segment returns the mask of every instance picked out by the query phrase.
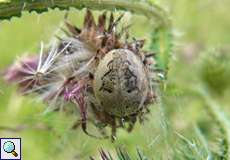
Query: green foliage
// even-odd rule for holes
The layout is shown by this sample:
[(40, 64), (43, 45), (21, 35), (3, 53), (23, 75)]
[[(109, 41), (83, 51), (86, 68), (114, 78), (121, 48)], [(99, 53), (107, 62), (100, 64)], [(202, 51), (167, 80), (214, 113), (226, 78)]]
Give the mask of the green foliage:
[[(125, 149), (119, 148), (116, 151), (117, 156), (115, 159), (108, 151), (107, 153), (102, 149), (100, 152), (101, 159), (106, 160), (132, 160), (131, 156), (128, 153)], [(140, 149), (137, 149), (137, 154), (136, 158), (133, 159), (140, 160), (149, 160), (149, 158), (148, 158), (144, 155)], [(92, 160), (97, 160), (92, 157), (89, 158)]]
[(20, 17), (23, 10), (24, 11), (35, 11), (38, 13), (48, 11), (49, 8), (70, 9), (68, 8), (73, 7), (79, 9), (87, 8), (101, 10), (110, 10), (114, 11), (119, 10), (131, 11), (132, 12), (141, 14), (146, 16), (157, 22), (159, 26), (170, 26), (170, 24), (167, 15), (164, 10), (157, 6), (140, 0), (136, 1), (130, 0), (71, 0), (73, 1), (65, 0), (35, 0), (37, 1), (31, 0), (12, 0), (8, 2), (0, 2), (0, 19), (9, 19), (13, 17), (13, 16), (17, 16)]
[(202, 55), (200, 71), (200, 76), (204, 83), (211, 91), (217, 95), (222, 95), (222, 94), (230, 85), (229, 81), (230, 77), (230, 69), (229, 71), (230, 63), (230, 57), (228, 51), (226, 51), (223, 49), (211, 49)]

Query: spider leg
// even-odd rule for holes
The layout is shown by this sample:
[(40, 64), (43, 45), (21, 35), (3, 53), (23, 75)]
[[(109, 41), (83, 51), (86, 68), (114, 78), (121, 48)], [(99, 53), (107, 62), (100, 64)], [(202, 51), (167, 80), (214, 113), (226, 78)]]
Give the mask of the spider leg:
[(124, 128), (125, 126), (124, 122), (124, 118), (120, 118), (119, 121), (119, 127), (120, 127)]
[(109, 136), (107, 134), (105, 127), (101, 128), (102, 127), (98, 128), (98, 130), (103, 137), (105, 138), (109, 138)]
[(137, 120), (136, 116), (132, 116), (130, 119), (129, 125), (127, 129), (127, 132), (131, 133), (130, 132), (132, 131)]
[(116, 129), (117, 131), (116, 120), (114, 116), (113, 119), (113, 120), (111, 124), (111, 140), (113, 143), (116, 139)]
[(145, 109), (140, 110), (138, 114), (139, 123), (142, 124), (149, 119), (148, 118), (146, 115), (150, 113), (150, 110), (147, 108), (143, 108)]
[[(86, 109), (86, 105), (84, 104), (82, 105), (78, 105), (80, 110), (81, 120), (80, 121), (81, 127), (84, 133), (89, 136), (91, 137), (100, 139), (102, 137), (98, 137), (92, 134), (88, 133), (87, 128), (87, 115), (86, 117), (87, 114)], [(77, 103), (77, 104), (80, 102), (81, 102), (79, 98), (79, 100), (78, 103), (76, 101), (75, 104)], [(77, 127), (77, 124), (76, 125)]]
[[(89, 136), (94, 138), (101, 139), (105, 139), (109, 138), (106, 133), (106, 132), (105, 128), (98, 128), (98, 131), (101, 133), (102, 137), (99, 137), (89, 133), (88, 132), (86, 127), (85, 132), (83, 129), (84, 133), (85, 133)], [(71, 128), (73, 130), (74, 130), (80, 127), (81, 126), (82, 128), (82, 121), (77, 120), (73, 125)], [(89, 121), (96, 126), (97, 124), (94, 123), (92, 119), (88, 119), (88, 121)]]
[(76, 121), (71, 128), (72, 129), (74, 130), (80, 127), (81, 123), (78, 121)]
[(100, 125), (94, 123), (94, 124), (98, 129), (101, 134), (104, 138), (109, 138), (107, 134), (105, 129), (106, 125), (103, 125), (103, 124), (106, 124), (104, 118), (105, 117), (103, 113), (103, 112), (98, 111), (96, 108), (94, 103), (90, 102), (90, 105), (92, 109), (92, 111), (97, 120), (101, 122), (98, 123), (101, 123), (102, 125)]
[(87, 115), (86, 110), (85, 104), (83, 105), (79, 105), (80, 109), (81, 121), (81, 126), (83, 131), (87, 134), (88, 134), (87, 129), (87, 118), (86, 113)]
[(82, 129), (85, 134), (91, 137), (98, 139), (104, 139), (108, 138), (107, 136), (99, 137), (89, 133), (87, 130), (87, 121), (89, 121), (96, 126), (95, 122), (91, 119), (87, 119), (87, 111), (86, 113), (87, 108), (85, 104), (84, 105), (77, 105), (79, 104), (79, 102), (81, 102), (79, 99), (77, 104), (77, 102), (75, 102), (76, 105), (80, 106), (79, 107), (80, 110), (81, 120), (76, 122), (73, 126), (72, 129), (75, 129), (81, 126)]

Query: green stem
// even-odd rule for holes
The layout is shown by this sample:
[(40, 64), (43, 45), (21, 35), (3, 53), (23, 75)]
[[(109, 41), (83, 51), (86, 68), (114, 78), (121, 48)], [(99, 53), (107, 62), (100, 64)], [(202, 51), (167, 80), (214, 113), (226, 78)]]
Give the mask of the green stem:
[(133, 12), (138, 14), (142, 14), (155, 21), (158, 25), (162, 27), (166, 27), (166, 28), (170, 26), (170, 23), (168, 17), (164, 11), (164, 10), (155, 5), (144, 2), (129, 0), (12, 0), (7, 2), (0, 2), (0, 19), (9, 19), (14, 16), (21, 16), (22, 11), (30, 11), (28, 12), (34, 11), (38, 12), (38, 13), (47, 11), (49, 7), (50, 8), (69, 9), (69, 7), (73, 7), (79, 9), (88, 8), (98, 10), (105, 10), (103, 9), (115, 11), (116, 10), (123, 10)]

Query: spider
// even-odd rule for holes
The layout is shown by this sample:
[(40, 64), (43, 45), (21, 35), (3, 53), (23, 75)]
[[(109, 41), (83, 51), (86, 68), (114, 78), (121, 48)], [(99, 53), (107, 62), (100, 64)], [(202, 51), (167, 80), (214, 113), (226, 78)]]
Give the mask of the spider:
[[(54, 105), (59, 106), (60, 103), (71, 102), (79, 109), (81, 120), (76, 123), (73, 128), (80, 126), (85, 133), (91, 136), (99, 138), (107, 138), (106, 129), (108, 125), (111, 129), (111, 139), (114, 141), (116, 137), (116, 132), (117, 128), (122, 128), (131, 133), (137, 120), (142, 123), (146, 118), (145, 116), (149, 111), (149, 106), (156, 101), (157, 96), (154, 82), (156, 78), (154, 54), (142, 50), (145, 40), (129, 40), (128, 26), (124, 27), (119, 31), (117, 27), (124, 15), (123, 13), (116, 20), (112, 12), (107, 23), (107, 13), (105, 12), (100, 15), (97, 24), (90, 10), (86, 10), (84, 21), (83, 28), (81, 29), (71, 24), (65, 19), (66, 28), (69, 30), (65, 32), (67, 37), (59, 38), (59, 42), (43, 54), (42, 48), (39, 57), (30, 58), (30, 61), (21, 60), (20, 65), (10, 67), (5, 74), (6, 80), (13, 82), (19, 82), (19, 87), (29, 93), (36, 93), (41, 96), (46, 103), (54, 102)], [(87, 122), (92, 122), (104, 136), (98, 137), (88, 132), (87, 127)]]

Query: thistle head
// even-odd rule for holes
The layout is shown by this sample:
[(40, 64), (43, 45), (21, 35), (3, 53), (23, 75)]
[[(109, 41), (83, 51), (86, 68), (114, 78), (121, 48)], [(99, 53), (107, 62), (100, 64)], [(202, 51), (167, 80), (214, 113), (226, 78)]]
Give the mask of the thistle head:
[(17, 82), (23, 92), (29, 94), (34, 93), (42, 98), (45, 102), (57, 106), (54, 108), (60, 108), (60, 104), (67, 106), (69, 102), (75, 104), (80, 113), (83, 131), (89, 135), (86, 129), (86, 123), (89, 118), (87, 112), (91, 111), (94, 116), (99, 123), (111, 126), (114, 134), (117, 127), (116, 123), (117, 119), (125, 123), (129, 123), (130, 127), (126, 130), (131, 131), (138, 116), (141, 117), (148, 111), (148, 105), (155, 101), (156, 91), (154, 82), (156, 77), (155, 68), (155, 63), (154, 58), (151, 53), (142, 50), (145, 40), (136, 40), (136, 37), (130, 42), (128, 35), (127, 26), (120, 31), (117, 30), (117, 26), (124, 15), (122, 15), (115, 19), (113, 14), (110, 15), (107, 26), (106, 12), (99, 16), (97, 24), (95, 21), (91, 11), (87, 10), (82, 30), (66, 22), (66, 25), (69, 32), (66, 37), (61, 39), (57, 44), (52, 45), (49, 49), (45, 50), (42, 43), (40, 54), (32, 58), (24, 59), (18, 64), (10, 67), (6, 72), (5, 76), (8, 81), (13, 82)]

